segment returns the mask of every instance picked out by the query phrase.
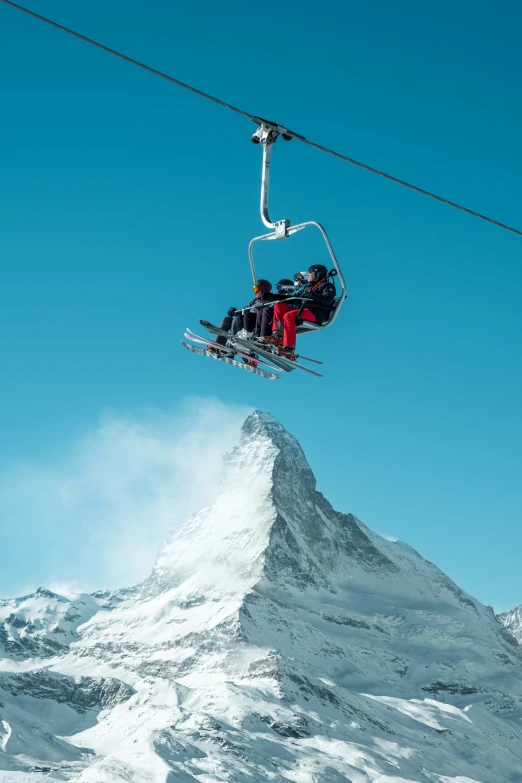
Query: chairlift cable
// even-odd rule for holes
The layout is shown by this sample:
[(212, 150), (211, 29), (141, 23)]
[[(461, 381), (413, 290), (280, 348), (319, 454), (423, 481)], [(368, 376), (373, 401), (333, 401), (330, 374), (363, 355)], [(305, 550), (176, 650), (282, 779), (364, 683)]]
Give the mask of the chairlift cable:
[(522, 231), (481, 214), (455, 202), (451, 201), (419, 187), (351, 158), (302, 137), (297, 137), (304, 143), (310, 146), (335, 157), (379, 176), (444, 204), (487, 222), (498, 227), (516, 234), (522, 237)]
[(251, 120), (254, 116), (234, 106), (170, 76), (162, 72), (87, 37), (60, 24), (15, 3), (10, 0), (0, 0), (7, 5), (28, 15), (53, 27), (102, 50), (151, 73), (177, 85), (198, 95), (246, 117)]
[[(98, 48), (178, 86), (247, 118), (255, 123), (266, 122), (258, 117), (216, 97), (204, 92), (169, 75), (89, 38), (60, 24), (9, 0), (0, 0), (4, 4), (9, 6), (74, 37)], [(297, 133), (282, 127), (274, 123), (274, 127), (278, 128), (286, 136), (292, 138), (318, 150), (411, 190), (425, 196), (510, 232), (522, 236), (522, 231), (481, 214), (455, 202), (451, 201), (410, 183), (312, 141)]]

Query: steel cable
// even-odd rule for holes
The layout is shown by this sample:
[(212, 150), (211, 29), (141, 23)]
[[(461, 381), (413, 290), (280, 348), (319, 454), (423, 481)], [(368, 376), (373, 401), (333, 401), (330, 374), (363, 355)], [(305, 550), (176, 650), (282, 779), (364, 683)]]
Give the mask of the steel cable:
[[(98, 48), (197, 95), (245, 117), (254, 122), (261, 122), (261, 118), (200, 90), (179, 80), (68, 28), (9, 0), (0, 0), (4, 4), (24, 13), (74, 37)], [(510, 232), (522, 236), (522, 231), (477, 212), (389, 174), (309, 140), (305, 137), (290, 130), (284, 129), (285, 135), (316, 149), (411, 190), (425, 196)]]

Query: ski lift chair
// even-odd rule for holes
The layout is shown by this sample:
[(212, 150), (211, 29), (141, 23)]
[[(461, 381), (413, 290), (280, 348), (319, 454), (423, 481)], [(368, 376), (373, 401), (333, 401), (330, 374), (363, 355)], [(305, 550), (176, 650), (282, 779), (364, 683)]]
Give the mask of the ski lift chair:
[[(268, 197), (272, 148), (280, 134), (285, 141), (290, 141), (292, 137), (287, 129), (277, 124), (257, 117), (254, 122), (259, 122), (259, 127), (252, 137), (253, 143), (262, 145), (263, 149), (262, 176), (260, 206), (261, 219), (266, 227), (272, 229), (269, 233), (255, 237), (250, 241), (248, 250), (251, 270), (254, 282), (257, 278), (254, 257), (254, 245), (259, 241), (279, 240), (288, 238), (295, 233), (309, 227), (314, 227), (320, 231), (333, 264), (328, 276), (338, 277), (341, 287), (341, 294), (337, 297), (329, 308), (330, 312), (326, 320), (321, 323), (308, 321), (300, 317), (303, 310), (307, 304), (307, 300), (296, 298), (300, 305), (296, 325), (298, 334), (324, 330), (335, 322), (346, 296), (346, 284), (333, 249), (326, 231), (322, 225), (315, 221), (309, 221), (298, 224), (292, 226), (289, 218), (274, 222), (270, 220), (268, 212)], [(292, 296), (285, 301), (292, 302)], [(292, 136), (300, 137), (292, 132)]]

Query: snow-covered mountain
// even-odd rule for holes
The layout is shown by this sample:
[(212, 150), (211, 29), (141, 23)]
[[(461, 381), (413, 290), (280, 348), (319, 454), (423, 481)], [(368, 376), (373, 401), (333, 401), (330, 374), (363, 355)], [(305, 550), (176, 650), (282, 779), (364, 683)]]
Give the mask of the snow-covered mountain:
[(522, 645), (522, 604), (509, 612), (499, 615), (499, 618), (503, 624), (519, 642)]
[[(289, 781), (300, 783), (502, 783), (522, 781), (522, 649), (489, 608), (478, 602), (406, 544), (384, 540), (351, 515), (337, 513), (315, 488), (315, 479), (296, 440), (271, 415), (257, 411), (245, 421), (239, 446), (227, 457), (224, 482), (212, 505), (198, 513), (164, 543), (151, 576), (138, 586), (118, 593), (79, 597), (71, 602), (46, 592), (0, 604), (0, 771), (1, 783), (49, 778), (94, 783), (189, 783)], [(52, 769), (48, 773), (29, 772), (36, 767)]]
[(72, 642), (80, 638), (77, 631), (78, 627), (87, 621), (106, 604), (107, 595), (102, 592), (94, 595), (78, 594), (72, 601), (44, 588), (40, 587), (34, 594), (14, 599), (0, 600), (0, 654), (2, 658), (16, 659), (34, 657), (49, 657), (66, 652)]

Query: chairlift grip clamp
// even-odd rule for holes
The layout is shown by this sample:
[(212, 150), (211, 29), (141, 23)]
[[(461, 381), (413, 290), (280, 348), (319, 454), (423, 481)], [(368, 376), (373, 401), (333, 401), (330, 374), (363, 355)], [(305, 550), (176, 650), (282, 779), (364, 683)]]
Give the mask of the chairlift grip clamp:
[(285, 141), (290, 141), (294, 138), (302, 140), (305, 140), (305, 137), (287, 128), (276, 122), (267, 120), (256, 116), (252, 118), (252, 122), (260, 126), (256, 132), (252, 137), (252, 142), (256, 144), (262, 142), (260, 137), (264, 131), (270, 131), (272, 136), (271, 143), (274, 143), (280, 134)]

